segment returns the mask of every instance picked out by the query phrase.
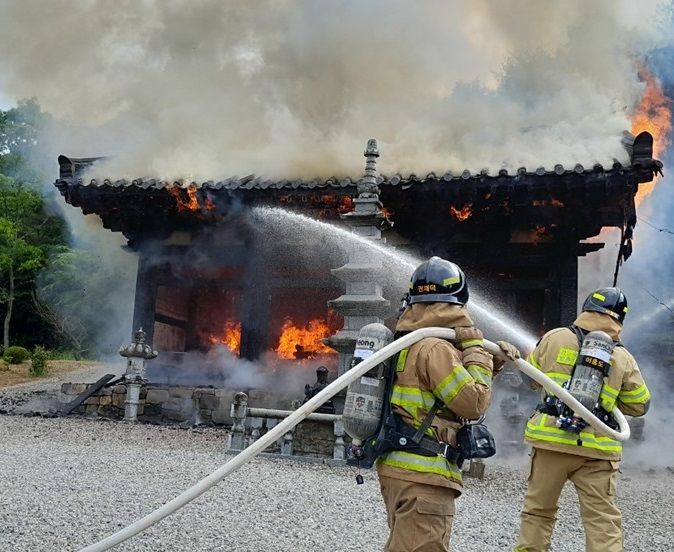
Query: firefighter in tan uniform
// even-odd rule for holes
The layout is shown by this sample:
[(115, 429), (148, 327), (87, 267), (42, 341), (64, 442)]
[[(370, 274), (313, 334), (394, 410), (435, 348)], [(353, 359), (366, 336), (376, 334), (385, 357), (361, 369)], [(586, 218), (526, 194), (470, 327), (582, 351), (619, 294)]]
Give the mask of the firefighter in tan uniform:
[[(396, 329), (398, 335), (421, 328), (437, 326), (456, 329), (457, 345), (438, 338), (423, 339), (399, 355), (391, 400), (394, 411), (405, 424), (418, 429), (439, 399), (441, 405), (425, 433), (437, 444), (456, 446), (456, 433), (466, 419), (476, 419), (486, 411), (490, 403), (493, 368), (493, 357), (483, 349), (483, 337), (481, 331), (475, 328), (464, 306), (469, 297), (464, 274), (457, 265), (437, 257), (433, 257), (416, 268), (411, 280), (409, 304), (400, 317)], [(390, 535), (385, 548), (386, 552), (447, 552), (454, 513), (454, 501), (462, 492), (462, 479), (456, 456), (448, 453), (449, 448), (445, 447), (446, 454), (424, 455), (395, 450), (381, 455), (377, 464), (381, 490), (386, 507)], [(520, 354), (508, 343), (499, 343), (505, 353), (514, 359)]]
[[(527, 423), (525, 438), (532, 448), (528, 486), (521, 518), (521, 526), (515, 552), (536, 552), (549, 550), (561, 490), (568, 479), (574, 484), (580, 501), (581, 515), (585, 530), (587, 552), (623, 552), (621, 514), (615, 503), (616, 475), (622, 449), (621, 443), (596, 432), (590, 426), (568, 429), (559, 426), (557, 412), (549, 408), (554, 397), (544, 396), (544, 401)], [(579, 351), (579, 343), (587, 332), (601, 330), (617, 343), (628, 308), (624, 294), (617, 287), (600, 289), (591, 294), (584, 303), (581, 313), (570, 328), (556, 328), (544, 335), (528, 358), (530, 363), (561, 385), (570, 381)], [(618, 343), (611, 355), (608, 375), (604, 377), (596, 412), (607, 420), (611, 420), (610, 413), (617, 406), (625, 415), (642, 416), (648, 409), (650, 394), (635, 360), (627, 350)]]

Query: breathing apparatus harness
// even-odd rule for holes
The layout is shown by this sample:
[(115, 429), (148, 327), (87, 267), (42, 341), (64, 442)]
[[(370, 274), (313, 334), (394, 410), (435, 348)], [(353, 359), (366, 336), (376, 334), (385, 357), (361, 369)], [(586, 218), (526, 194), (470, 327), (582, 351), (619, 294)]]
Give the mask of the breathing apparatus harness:
[[(440, 456), (461, 468), (464, 459), (492, 457), (495, 453), (495, 440), (483, 423), (483, 417), (475, 422), (466, 422), (457, 432), (457, 446), (431, 438), (426, 433), (437, 414), (446, 405), (437, 398), (417, 429), (408, 424), (394, 411), (391, 400), (396, 372), (404, 365), (406, 349), (388, 359), (382, 375), (386, 388), (382, 406), (380, 422), (375, 432), (361, 444), (353, 444), (347, 447), (347, 464), (367, 469), (372, 467), (378, 457), (390, 451), (403, 451), (429, 457)], [(396, 335), (397, 339), (408, 332), (400, 332)]]
[[(589, 332), (575, 325), (571, 325), (567, 328), (573, 332), (577, 339), (579, 347), (579, 353), (569, 380), (562, 385), (582, 403), (600, 420), (613, 429), (617, 429), (618, 425), (612, 414), (604, 409), (599, 402), (599, 397), (603, 384), (603, 379), (609, 375), (611, 365), (610, 358), (614, 348), (624, 346), (618, 341), (614, 341), (606, 333), (597, 331)], [(579, 434), (589, 424), (578, 416), (556, 396), (547, 393), (542, 403), (537, 406), (537, 411), (557, 418), (557, 427)]]

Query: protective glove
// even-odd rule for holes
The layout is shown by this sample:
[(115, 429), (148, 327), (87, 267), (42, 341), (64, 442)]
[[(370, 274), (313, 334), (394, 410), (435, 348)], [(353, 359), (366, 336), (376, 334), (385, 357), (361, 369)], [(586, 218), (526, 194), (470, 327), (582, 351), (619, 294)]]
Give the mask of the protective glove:
[(497, 341), (496, 343), (504, 354), (510, 361), (514, 361), (522, 357), (519, 351), (515, 346), (508, 342), (504, 341)]
[(483, 347), (483, 333), (478, 328), (472, 327), (458, 327), (454, 329), (456, 334), (455, 343), (459, 350), (464, 350), (473, 347)]
[[(514, 346), (508, 342), (502, 341), (495, 342), (511, 362), (521, 357), (520, 351)], [(494, 376), (498, 374), (501, 370), (506, 362), (504, 360), (494, 357), (493, 364), (493, 372)]]

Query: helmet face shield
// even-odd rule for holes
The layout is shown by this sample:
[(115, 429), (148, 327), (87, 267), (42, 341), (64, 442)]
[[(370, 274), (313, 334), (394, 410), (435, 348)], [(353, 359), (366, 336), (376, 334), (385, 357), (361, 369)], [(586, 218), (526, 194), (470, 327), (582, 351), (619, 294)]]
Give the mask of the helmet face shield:
[(456, 264), (435, 256), (417, 267), (411, 278), (409, 294), (409, 304), (421, 303), (440, 302), (463, 305), (468, 302), (469, 294), (465, 274)]
[(590, 294), (585, 301), (582, 307), (582, 311), (598, 312), (603, 314), (607, 314), (622, 324), (628, 311), (628, 307), (626, 297), (618, 287), (610, 287), (599, 289)]

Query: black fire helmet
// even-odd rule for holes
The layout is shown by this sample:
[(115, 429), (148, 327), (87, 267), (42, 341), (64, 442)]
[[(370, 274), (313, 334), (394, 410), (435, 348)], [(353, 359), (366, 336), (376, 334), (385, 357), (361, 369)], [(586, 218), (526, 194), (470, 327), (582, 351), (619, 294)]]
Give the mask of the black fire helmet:
[(458, 265), (434, 255), (428, 260), (419, 265), (415, 270), (411, 278), (409, 296), (409, 304), (436, 302), (440, 302), (463, 305), (468, 302), (469, 294), (465, 275)]
[(598, 289), (589, 295), (583, 304), (582, 311), (591, 311), (606, 314), (617, 320), (622, 324), (628, 311), (628, 307), (626, 298), (622, 291), (617, 286)]

